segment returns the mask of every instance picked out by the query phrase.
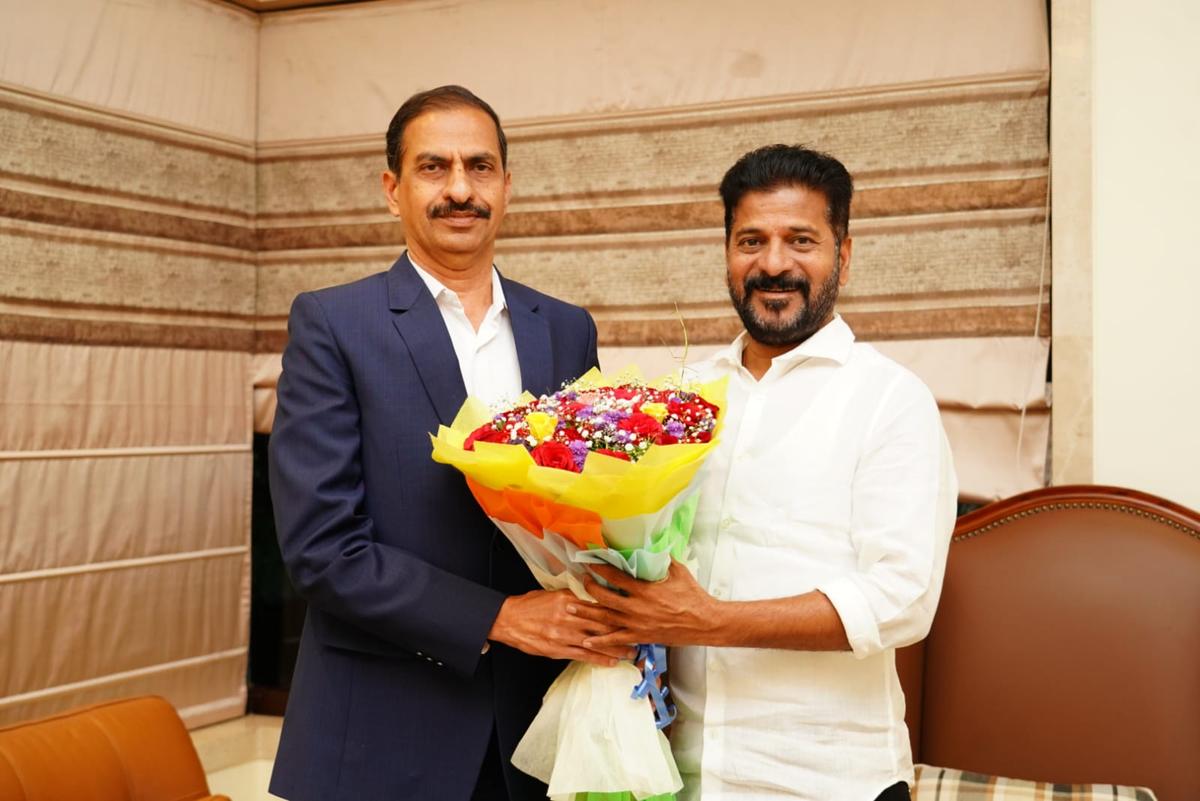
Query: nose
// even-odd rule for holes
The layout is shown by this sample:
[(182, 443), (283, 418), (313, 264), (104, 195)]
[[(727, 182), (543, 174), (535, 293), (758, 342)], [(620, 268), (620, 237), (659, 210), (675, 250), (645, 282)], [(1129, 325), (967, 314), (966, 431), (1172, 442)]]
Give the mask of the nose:
[(473, 190), (465, 166), (460, 161), (456, 161), (449, 173), (445, 193), (448, 198), (457, 203), (464, 203), (472, 198)]
[(770, 275), (777, 275), (787, 272), (790, 266), (784, 243), (778, 239), (772, 239), (762, 254), (760, 265), (763, 271)]

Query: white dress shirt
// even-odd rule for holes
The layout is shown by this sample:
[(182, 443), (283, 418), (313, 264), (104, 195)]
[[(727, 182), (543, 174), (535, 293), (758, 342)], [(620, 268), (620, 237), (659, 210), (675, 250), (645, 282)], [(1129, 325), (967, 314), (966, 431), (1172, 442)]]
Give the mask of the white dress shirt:
[(680, 799), (714, 801), (790, 798), (817, 801), (869, 801), (897, 781), (913, 782), (912, 756), (904, 720), (905, 703), (895, 669), (894, 649), (922, 638), (928, 631), (940, 592), (949, 540), (955, 520), (957, 483), (934, 397), (918, 378), (865, 343), (860, 345), (840, 315), (796, 348), (776, 358), (758, 382), (741, 364), (746, 334), (695, 369), (704, 380), (729, 375), (727, 409), (720, 444), (706, 465), (693, 539), (697, 580), (716, 598), (741, 601), (795, 596), (817, 588), (829, 598), (842, 620), (852, 651), (822, 652), (743, 648), (673, 648), (669, 676), (679, 712), (671, 740), (686, 785)]
[(478, 398), (497, 410), (511, 406), (522, 393), (521, 374), (513, 331), (498, 271), (492, 267), (492, 302), (478, 330), (473, 327), (457, 294), (414, 261), (410, 252), (409, 259), (435, 299), (450, 336), (468, 395)]

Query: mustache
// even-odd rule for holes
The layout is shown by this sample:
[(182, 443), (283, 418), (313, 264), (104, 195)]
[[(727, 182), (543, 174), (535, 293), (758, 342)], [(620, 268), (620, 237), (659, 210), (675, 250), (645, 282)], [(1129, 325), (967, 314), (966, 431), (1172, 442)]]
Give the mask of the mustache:
[(810, 282), (802, 276), (783, 274), (774, 276), (763, 273), (757, 273), (746, 278), (743, 283), (743, 288), (746, 295), (755, 290), (770, 291), (794, 291), (799, 290), (807, 302), (809, 297), (810, 287)]
[(429, 210), (429, 217), (433, 219), (459, 213), (469, 213), (482, 219), (491, 219), (491, 210), (485, 206), (478, 205), (470, 201), (458, 202), (450, 201), (433, 205)]

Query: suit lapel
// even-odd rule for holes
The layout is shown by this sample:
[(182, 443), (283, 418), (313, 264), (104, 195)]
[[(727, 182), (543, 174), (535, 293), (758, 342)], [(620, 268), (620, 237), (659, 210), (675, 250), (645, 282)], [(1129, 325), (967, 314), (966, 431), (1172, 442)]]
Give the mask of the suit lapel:
[(428, 289), (411, 264), (406, 253), (393, 266), (387, 275), (390, 306), (395, 327), (405, 343), (417, 370), (418, 375), (441, 421), (449, 426), (466, 398), (466, 390), (454, 348), (440, 311)]
[(539, 312), (537, 299), (523, 287), (502, 277), (501, 279), (512, 326), (521, 373), (522, 387), (535, 395), (556, 391), (559, 387), (554, 384), (551, 337), (548, 321)]

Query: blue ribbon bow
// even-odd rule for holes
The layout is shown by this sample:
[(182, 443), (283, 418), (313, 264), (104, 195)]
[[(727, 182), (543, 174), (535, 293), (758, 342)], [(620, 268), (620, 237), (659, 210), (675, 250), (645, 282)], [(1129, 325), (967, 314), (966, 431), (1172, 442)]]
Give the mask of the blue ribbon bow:
[(638, 645), (635, 662), (642, 662), (642, 679), (634, 688), (631, 696), (634, 700), (650, 697), (655, 709), (655, 727), (660, 730), (671, 724), (675, 719), (677, 710), (673, 704), (667, 704), (666, 698), (670, 691), (669, 688), (660, 686), (659, 679), (667, 671), (667, 661), (666, 646), (659, 644)]

